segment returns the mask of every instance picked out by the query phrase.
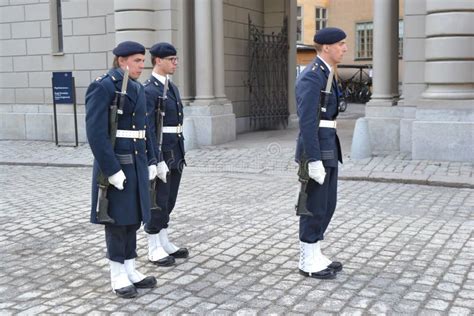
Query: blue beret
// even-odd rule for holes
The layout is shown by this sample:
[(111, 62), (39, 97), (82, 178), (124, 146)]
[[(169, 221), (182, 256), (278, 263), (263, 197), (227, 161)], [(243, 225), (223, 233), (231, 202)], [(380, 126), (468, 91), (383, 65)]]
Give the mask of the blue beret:
[(320, 44), (333, 44), (338, 42), (346, 38), (346, 35), (344, 31), (338, 28), (332, 27), (328, 27), (320, 30), (315, 34), (314, 38), (314, 42)]
[(176, 56), (177, 52), (174, 46), (169, 43), (163, 42), (153, 45), (150, 49), (150, 53), (155, 57), (164, 58), (170, 56)]
[(136, 42), (130, 41), (126, 41), (119, 43), (115, 49), (114, 47), (113, 54), (116, 56), (125, 57), (136, 54), (145, 54), (145, 47), (142, 45)]

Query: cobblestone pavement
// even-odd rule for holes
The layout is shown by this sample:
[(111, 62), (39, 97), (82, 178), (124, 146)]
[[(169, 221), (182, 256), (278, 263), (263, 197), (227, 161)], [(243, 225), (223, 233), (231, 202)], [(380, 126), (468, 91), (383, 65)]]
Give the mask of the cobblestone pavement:
[(103, 229), (88, 222), (90, 202), (91, 151), (85, 143), (77, 147), (57, 147), (51, 142), (19, 141), (0, 141), (0, 314), (115, 314), (260, 315), (357, 314), (468, 315), (474, 314), (474, 186), (473, 163), (411, 160), (407, 154), (383, 153), (366, 160), (351, 160), (349, 156), (352, 131), (355, 120), (361, 112), (345, 112), (337, 124), (346, 160), (341, 168), (338, 207), (323, 245), (325, 254), (344, 263), (344, 269), (335, 280), (326, 281), (304, 278), (297, 273), (298, 253), (298, 220), (292, 209), (296, 195), (296, 165), (293, 161), (296, 129), (241, 134), (234, 142), (189, 151), (180, 195), (170, 230), (173, 241), (190, 249), (191, 257), (170, 268), (159, 268), (147, 263), (146, 235), (140, 229), (138, 267), (141, 272), (158, 277), (158, 288), (139, 291), (140, 295), (134, 300), (120, 300), (111, 292)]
[(138, 270), (158, 277), (158, 288), (150, 290), (139, 290), (139, 296), (131, 300), (119, 299), (111, 292), (103, 231), (100, 226), (88, 224), (91, 167), (70, 168), (2, 165), (0, 169), (0, 249), (0, 314), (119, 314), (270, 315), (338, 314), (349, 315), (376, 314), (472, 315), (474, 311), (474, 239), (474, 191), (468, 188), (449, 188), (411, 184), (353, 181), (340, 181), (338, 207), (323, 245), (325, 254), (344, 263), (344, 269), (335, 280), (327, 281), (305, 278), (297, 273), (298, 248), (297, 219), (292, 210), (296, 188), (295, 177), (287, 173), (220, 172), (190, 168), (185, 170), (181, 193), (172, 221), (170, 234), (175, 243), (189, 247), (191, 256), (171, 268), (158, 268), (148, 263), (146, 257), (146, 240), (143, 230), (139, 232)]

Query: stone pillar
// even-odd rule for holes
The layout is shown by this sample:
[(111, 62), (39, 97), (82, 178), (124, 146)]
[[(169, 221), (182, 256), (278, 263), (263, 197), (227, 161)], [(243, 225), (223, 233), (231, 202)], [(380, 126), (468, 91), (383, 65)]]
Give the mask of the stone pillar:
[(422, 96), (428, 99), (474, 99), (474, 63), (472, 59), (474, 55), (474, 2), (470, 0), (444, 1), (434, 0), (427, 0), (425, 55), (426, 59), (425, 72), (425, 80), (428, 85)]
[(412, 127), (412, 159), (444, 160), (474, 162), (474, 62), (472, 58), (474, 54), (474, 2), (470, 0), (442, 1), (436, 0), (426, 0), (426, 9), (427, 13), (425, 23), (426, 34), (425, 47), (425, 80), (428, 86), (416, 103), (416, 117)]
[(225, 86), (225, 76), (224, 53), (224, 36), (223, 29), (224, 31), (223, 14), (223, 0), (212, 0), (212, 31), (213, 53), (214, 61), (213, 59), (214, 81), (214, 95), (218, 101), (226, 101)]
[(353, 138), (353, 143), (359, 144), (363, 144), (368, 148), (372, 148), (372, 153), (376, 153), (400, 150), (400, 119), (403, 115), (401, 107), (391, 107), (397, 104), (398, 98), (398, 34), (399, 0), (387, 0), (385, 1), (373, 0), (374, 12), (374, 32), (373, 71), (373, 93), (371, 101), (366, 105), (366, 116), (368, 129), (368, 133), (354, 133)]
[[(231, 103), (225, 99), (225, 90), (223, 43), (224, 39), (222, 30), (223, 24), (222, 1), (200, 0), (194, 2), (195, 31), (195, 47), (195, 84), (196, 88), (194, 101), (184, 109), (185, 118), (189, 119), (185, 127), (185, 138), (191, 137), (193, 141), (192, 147), (198, 147), (204, 145), (213, 145), (235, 140), (236, 136), (236, 120)], [(218, 31), (212, 26), (220, 26)]]
[(115, 37), (116, 44), (117, 44), (123, 41), (130, 40), (138, 42), (148, 48), (153, 45), (155, 28), (153, 2), (153, 0), (130, 1), (126, 0), (114, 0)]
[(213, 60), (213, 48), (212, 41), (213, 37), (211, 5), (211, 0), (199, 0), (195, 5), (195, 30), (200, 30), (195, 32), (195, 47), (196, 65), (195, 69), (196, 77), (196, 94), (195, 98), (196, 104), (199, 103), (199, 100), (204, 100), (203, 104), (206, 104), (210, 100), (214, 100), (214, 83)]
[(373, 32), (374, 36), (373, 41), (374, 45), (373, 58), (373, 89), (372, 100), (368, 105), (395, 105), (399, 95), (398, 90), (398, 16), (399, 0), (378, 1), (373, 0), (374, 12)]
[(187, 105), (194, 96), (194, 81), (195, 77), (194, 68), (194, 61), (195, 57), (194, 50), (194, 2), (187, 0), (175, 0), (176, 4), (178, 31), (176, 32), (177, 42), (175, 45), (177, 48), (179, 61), (177, 70), (177, 74), (173, 77), (173, 81), (178, 84), (182, 101)]

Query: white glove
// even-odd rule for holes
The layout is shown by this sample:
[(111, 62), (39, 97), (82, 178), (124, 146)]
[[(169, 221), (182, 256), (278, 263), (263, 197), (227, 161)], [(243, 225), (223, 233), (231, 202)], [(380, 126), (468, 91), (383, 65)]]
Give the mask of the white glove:
[(109, 177), (108, 178), (109, 183), (116, 187), (118, 190), (122, 190), (124, 189), (124, 185), (126, 178), (126, 177), (123, 171), (121, 170)]
[(323, 185), (326, 174), (322, 161), (318, 160), (318, 161), (309, 162), (308, 165), (308, 174), (310, 178), (311, 178), (321, 185)]
[(156, 178), (157, 174), (157, 169), (156, 165), (150, 165), (149, 167), (148, 165), (149, 179), (150, 180), (152, 180)]
[(169, 171), (168, 167), (164, 161), (162, 161), (157, 164), (157, 176), (162, 182), (166, 183), (167, 181), (167, 174)]

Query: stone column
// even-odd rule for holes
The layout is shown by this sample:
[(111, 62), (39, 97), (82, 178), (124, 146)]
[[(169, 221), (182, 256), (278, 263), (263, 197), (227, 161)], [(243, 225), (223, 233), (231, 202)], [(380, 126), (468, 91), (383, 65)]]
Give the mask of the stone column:
[(225, 100), (225, 87), (223, 51), (223, 25), (222, 0), (196, 0), (194, 4), (195, 30), (195, 49), (196, 53), (195, 68), (195, 84), (196, 88), (194, 101), (185, 110), (185, 118), (189, 119), (185, 128), (185, 138), (192, 138), (193, 147), (218, 144), (234, 140), (236, 136), (236, 122), (231, 103)]
[(378, 1), (373, 0), (374, 11), (373, 34), (374, 36), (373, 41), (374, 45), (373, 56), (373, 88), (372, 101), (367, 105), (394, 105), (399, 94), (398, 91), (398, 20), (399, 0)]
[(212, 0), (212, 31), (213, 53), (214, 61), (213, 59), (214, 81), (214, 95), (218, 101), (226, 101), (225, 86), (225, 75), (224, 52), (224, 36), (223, 29), (224, 31), (223, 14), (223, 0)]
[(425, 41), (425, 80), (428, 86), (416, 103), (416, 117), (412, 129), (412, 159), (420, 159), (459, 161), (473, 162), (474, 153), (474, 59), (474, 2), (470, 0), (442, 1), (435, 0), (426, 0)]
[(195, 70), (196, 76), (196, 97), (195, 95), (196, 104), (200, 103), (199, 100), (204, 100), (205, 103), (214, 98), (214, 82), (213, 59), (213, 48), (212, 41), (213, 37), (211, 5), (211, 0), (200, 0), (195, 3), (195, 45), (196, 66)]
[[(366, 118), (360, 118), (353, 136), (353, 144), (357, 144), (366, 148), (371, 148), (372, 153), (400, 150), (400, 119), (403, 114), (401, 107), (391, 107), (397, 104), (398, 98), (398, 34), (399, 0), (384, 0), (386, 1), (373, 0), (374, 14), (374, 36), (373, 41), (374, 45), (373, 56), (373, 92), (371, 101), (367, 103), (366, 110)], [(357, 148), (353, 147), (354, 156), (362, 156), (356, 153)]]
[(474, 2), (470, 0), (444, 1), (433, 0), (427, 0), (425, 55), (426, 59), (425, 70), (425, 80), (428, 86), (422, 95), (423, 98), (432, 99), (474, 99), (474, 63), (473, 59), (474, 53)]
[(177, 75), (173, 77), (174, 82), (178, 84), (182, 101), (187, 105), (194, 96), (194, 80), (195, 76), (194, 71), (194, 31), (194, 2), (187, 0), (175, 0), (172, 2), (176, 4), (178, 31), (176, 33), (177, 41), (175, 45), (177, 48), (179, 61), (177, 71)]
[(138, 42), (148, 48), (153, 45), (155, 28), (154, 17), (153, 0), (130, 1), (126, 0), (114, 0), (115, 37), (116, 43), (117, 44), (123, 41), (130, 40)]

